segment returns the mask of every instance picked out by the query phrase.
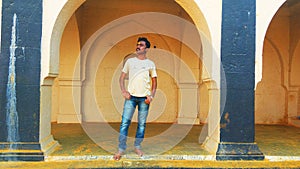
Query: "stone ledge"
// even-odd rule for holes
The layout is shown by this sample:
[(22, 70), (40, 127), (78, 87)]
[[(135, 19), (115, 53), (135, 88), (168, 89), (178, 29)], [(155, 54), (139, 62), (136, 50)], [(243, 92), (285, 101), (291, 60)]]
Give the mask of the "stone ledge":
[[(139, 157), (135, 154), (127, 154), (129, 155), (124, 155), (122, 156), (122, 160), (150, 160), (148, 161), (157, 160), (192, 160), (209, 161), (213, 161), (217, 158), (213, 155), (144, 155), (143, 157)], [(49, 156), (45, 157), (45, 161), (60, 161), (79, 160), (113, 160), (113, 155), (85, 155), (81, 156)]]
[(6, 142), (1, 142), (0, 145), (0, 161), (43, 161), (44, 159), (44, 153), (42, 152), (40, 144), (37, 142), (16, 142), (12, 143)]
[[(147, 160), (151, 161), (151, 160), (155, 161), (160, 160), (180, 160), (209, 161), (216, 161), (216, 156), (214, 155), (146, 155), (142, 158), (137, 157), (135, 154), (131, 154), (127, 155), (123, 155), (122, 160), (131, 160), (135, 161), (142, 160)], [(51, 156), (51, 155), (45, 157), (45, 161), (50, 162), (54, 162), (54, 161), (58, 162), (65, 161), (80, 161), (105, 160), (113, 160), (113, 155), (92, 155), (72, 156)], [(292, 161), (300, 161), (300, 156), (265, 156), (265, 160), (271, 162)]]
[(10, 150), (12, 151), (0, 152), (0, 161), (44, 161), (44, 153), (42, 151), (32, 150), (23, 151), (17, 150)]

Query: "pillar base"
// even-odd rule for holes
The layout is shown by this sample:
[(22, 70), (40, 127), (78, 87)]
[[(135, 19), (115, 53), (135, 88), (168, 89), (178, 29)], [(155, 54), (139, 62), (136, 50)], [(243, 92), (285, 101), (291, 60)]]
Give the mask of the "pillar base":
[(194, 118), (182, 117), (178, 117), (177, 122), (179, 124), (189, 124), (193, 125), (196, 124), (200, 124), (200, 122), (198, 118)]
[(264, 160), (264, 156), (263, 154), (259, 149), (256, 143), (219, 143), (218, 149), (216, 155), (216, 159), (219, 160)]
[(44, 159), (44, 154), (42, 151), (39, 143), (25, 143), (19, 142), (11, 144), (12, 143), (3, 142), (1, 143), (0, 144), (0, 161), (43, 161)]

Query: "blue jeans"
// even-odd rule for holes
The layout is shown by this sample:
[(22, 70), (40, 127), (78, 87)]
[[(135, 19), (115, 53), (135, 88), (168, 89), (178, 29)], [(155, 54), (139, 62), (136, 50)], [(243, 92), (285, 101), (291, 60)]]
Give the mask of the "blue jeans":
[(143, 141), (144, 137), (147, 116), (148, 114), (149, 106), (150, 105), (145, 103), (146, 97), (139, 97), (131, 96), (131, 97), (128, 101), (126, 98), (124, 105), (122, 119), (120, 127), (119, 144), (119, 151), (125, 151), (127, 146), (126, 144), (128, 133), (128, 129), (131, 123), (131, 121), (137, 105), (138, 107), (138, 122), (135, 139), (134, 146), (139, 149), (141, 148), (141, 142)]

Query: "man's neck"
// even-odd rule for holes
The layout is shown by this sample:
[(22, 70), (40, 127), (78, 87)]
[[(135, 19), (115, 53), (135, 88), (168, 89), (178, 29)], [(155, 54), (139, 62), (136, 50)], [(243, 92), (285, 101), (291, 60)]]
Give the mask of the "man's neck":
[(139, 54), (141, 55), (137, 55), (137, 58), (141, 60), (145, 60), (147, 58), (146, 55), (147, 54)]

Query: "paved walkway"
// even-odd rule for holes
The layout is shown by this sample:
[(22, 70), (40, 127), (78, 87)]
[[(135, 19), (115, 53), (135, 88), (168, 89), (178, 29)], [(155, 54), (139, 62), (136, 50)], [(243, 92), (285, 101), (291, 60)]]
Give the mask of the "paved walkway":
[(199, 143), (205, 135), (205, 127), (199, 125), (191, 126), (187, 125), (165, 124), (148, 124), (146, 133), (146, 137), (143, 143), (143, 149), (145, 153), (143, 158), (138, 157), (133, 151), (133, 144), (136, 125), (132, 125), (129, 131), (128, 149), (126, 153), (120, 161), (113, 160), (112, 156), (116, 150), (117, 146), (118, 130), (119, 124), (103, 124), (94, 123), (90, 124), (52, 124), (52, 131), (54, 138), (59, 142), (60, 146), (51, 154), (47, 157), (45, 162), (0, 162), (0, 168), (300, 168), (300, 128), (290, 126), (276, 125), (256, 125), (256, 142), (266, 158), (264, 161), (216, 161), (214, 155), (206, 151)]

